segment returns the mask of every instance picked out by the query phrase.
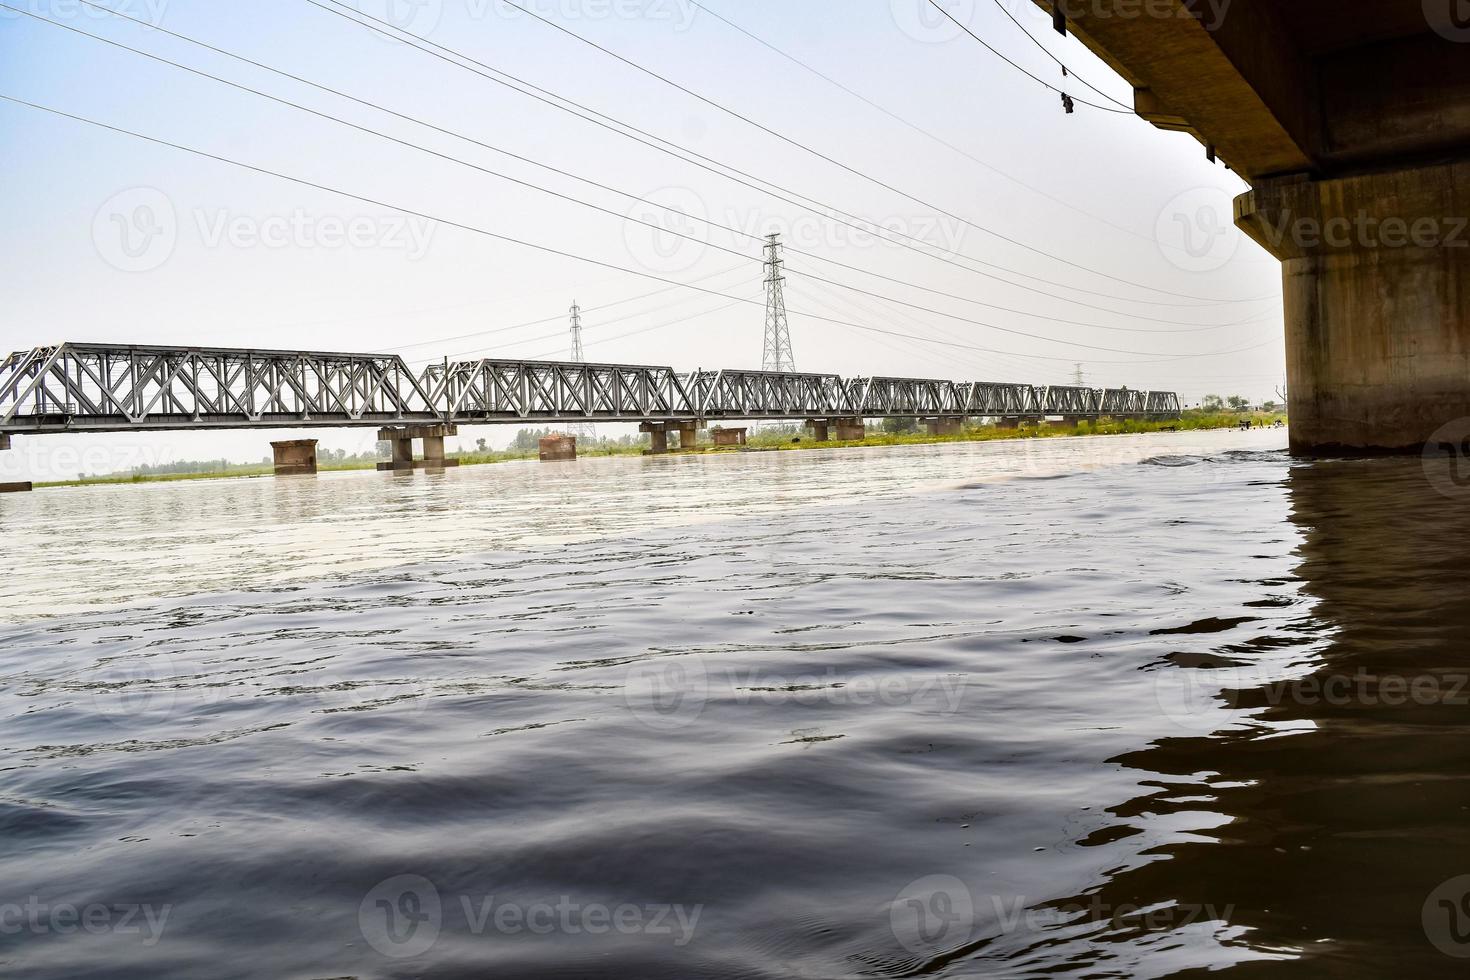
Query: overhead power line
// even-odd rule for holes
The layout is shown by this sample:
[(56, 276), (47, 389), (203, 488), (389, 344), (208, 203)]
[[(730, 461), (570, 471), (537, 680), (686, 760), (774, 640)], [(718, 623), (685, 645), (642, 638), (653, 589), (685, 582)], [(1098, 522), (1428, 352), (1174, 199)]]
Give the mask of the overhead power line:
[(1063, 89), (1049, 83), (1015, 62), (983, 39), (966, 25), (954, 17), (935, 0), (927, 1), (945, 17), (976, 41), (1007, 64), (1039, 84), (1073, 102), (1103, 111), (1126, 115), (1136, 115), (1133, 109), (1126, 108), (1120, 109), (1087, 101), (1077, 96), (1072, 96)]
[[(757, 306), (765, 306), (761, 301), (745, 299), (719, 291), (566, 251), (555, 247), (516, 238), (473, 225), (362, 195), (163, 139), (9, 95), (0, 92), (0, 99), (119, 134), (343, 197), (453, 227), (503, 242), (647, 279)], [(977, 345), (951, 342), (803, 313), (810, 319), (831, 322), (841, 326), (943, 346), (1043, 360), (1068, 361), (1067, 357), (995, 350)], [(1237, 353), (1253, 348), (1152, 357), (1153, 352), (1125, 350), (1022, 334), (1036, 339), (1078, 348), (1151, 358), (1155, 363)]]
[(1002, 0), (994, 0), (995, 4), (1016, 27), (1062, 69), (1064, 76), (1073, 78), (1105, 99), (1131, 113), (1136, 111), (1130, 106), (1088, 82), (1071, 69), (1038, 39), (1013, 15)]
[[(1155, 237), (1117, 223), (1054, 195), (976, 156), (967, 150), (875, 101), (725, 16), (698, 0), (684, 0), (691, 5), (807, 72), (821, 79), (913, 131), (966, 158), (983, 168), (1053, 203), (1138, 239), (1151, 242), (1155, 241)], [(1183, 251), (1179, 246), (1167, 242), (1167, 247)]]
[[(163, 57), (0, 2), (0, 9), (10, 10), (62, 29), (213, 81), (226, 86), (466, 167), (607, 215), (743, 258), (749, 258), (744, 253), (677, 230), (648, 222), (430, 148)], [(1153, 322), (1176, 328), (1170, 331), (1111, 325), (1058, 317), (1004, 306), (948, 292), (862, 268), (801, 249), (791, 248), (792, 252), (859, 273), (947, 298), (1007, 313), (1058, 323), (1118, 332), (1154, 334), (1168, 332), (1188, 333), (1203, 332), (1241, 325), (1241, 321), (1229, 323), (1186, 327), (1173, 320), (1124, 313), (1046, 293), (1049, 297), (1137, 320)], [(699, 222), (764, 245), (764, 238), (730, 226), (695, 218)], [(424, 123), (419, 123), (478, 145), (494, 148), (468, 137)], [(629, 193), (597, 183), (597, 186), (635, 201), (642, 200)], [(841, 288), (863, 291), (854, 286), (831, 280), (823, 280)], [(875, 293), (868, 294), (909, 306), (905, 301)], [(384, 109), (392, 114), (413, 122), (417, 119)], [(383, 108), (345, 95), (343, 96), (374, 108)], [(934, 312), (925, 307), (915, 307), (926, 312)]]
[[(501, 0), (507, 5), (620, 62), (682, 92), (699, 101), (838, 168), (944, 216), (1040, 256), (1113, 281), (1158, 292), (1168, 292), (1101, 271), (1028, 244), (985, 226), (971, 221), (881, 179), (841, 161), (698, 92), (638, 62), (601, 45), (512, 0)], [(1132, 115), (1131, 110), (1115, 110), (1076, 98), (1077, 102), (1097, 108)], [(986, 46), (1019, 70), (1026, 71), (986, 43)], [(1026, 72), (1033, 79), (1064, 95), (1063, 91)], [(359, 11), (340, 0), (327, 0), (337, 6)], [(954, 21), (984, 45), (983, 40), (958, 21)], [(934, 0), (928, 1), (953, 20)], [(417, 36), (396, 27), (401, 33)]]
[[(386, 37), (415, 48), (447, 63), (599, 126), (610, 131), (713, 173), (761, 192), (795, 204), (768, 188), (774, 187), (810, 203), (800, 207), (816, 206), (846, 218), (867, 222), (863, 231), (885, 238), (889, 231), (871, 220), (859, 218), (834, 206), (819, 201), (679, 145), (477, 60), (468, 55), (408, 31), (335, 0), (327, 0), (332, 6), (317, 0), (304, 0), (313, 6)], [(1081, 287), (1035, 276), (969, 256), (964, 256), (970, 261), (998, 269), (1023, 278), (1088, 294), (1125, 302), (1147, 303), (1151, 301), (1097, 292)], [(1081, 269), (1124, 284), (1174, 297), (1208, 303), (1252, 302), (1264, 297), (1247, 299), (1225, 300), (1168, 291), (1075, 266)], [(932, 244), (899, 232), (890, 232), (895, 236), (931, 249), (938, 248)], [(757, 187), (731, 176), (732, 173), (768, 186)], [(576, 108), (599, 118), (593, 119), (576, 111)], [(976, 225), (970, 225), (990, 234), (996, 233)], [(954, 220), (967, 224), (972, 224), (955, 215)], [(1063, 264), (1076, 265), (1064, 259), (1055, 259)], [(958, 266), (954, 261), (940, 258)], [(478, 72), (472, 65), (484, 70)]]
[[(389, 349), (394, 352), (420, 347), (506, 333), (533, 326), (538, 326), (563, 320), (565, 316), (557, 315), (550, 317), (463, 334), (414, 342)], [(650, 298), (682, 288), (680, 284), (595, 306), (582, 308), (581, 313), (601, 312), (623, 304)], [(745, 272), (744, 266), (734, 266), (690, 281), (698, 283), (728, 275), (737, 271)], [(641, 311), (601, 321), (602, 326), (646, 315), (650, 311)]]
[[(1100, 306), (1059, 294), (1021, 282), (1015, 282), (1000, 276), (961, 263), (945, 255), (928, 252), (906, 243), (903, 239), (931, 248), (938, 248), (931, 243), (869, 222), (867, 227), (857, 222), (865, 220), (846, 214), (851, 220), (810, 211), (810, 206), (728, 174), (677, 154), (672, 151), (612, 128), (603, 123), (517, 88), (497, 78), (481, 75), (489, 80), (506, 86), (519, 94), (530, 96), (571, 114), (659, 151), (669, 153), (682, 161), (699, 167), (724, 178), (802, 209), (814, 215), (875, 236), (889, 243), (909, 249), (926, 258), (944, 263), (968, 273), (1033, 293), (1086, 308), (1117, 315), (1129, 316), (1135, 319), (1153, 319)], [(77, 0), (83, 5), (128, 21), (218, 54), (308, 86), (315, 89), (385, 113), (392, 116), (458, 139), (538, 168), (631, 200), (650, 203), (640, 196), (516, 153), (501, 147), (392, 109), (377, 103), (359, 98), (348, 93), (266, 64), (177, 32), (151, 25), (144, 21), (124, 13), (95, 3), (90, 0)], [(50, 20), (35, 13), (6, 5), (0, 6), (88, 37), (114, 45), (163, 63), (173, 65), (233, 87), (257, 94), (254, 90), (200, 71), (170, 61), (126, 45)], [(1062, 283), (1053, 283), (1057, 287), (1103, 298), (1113, 299), (1120, 302), (1163, 307), (1195, 308), (1195, 304), (1185, 304), (1116, 296)], [(752, 236), (736, 228), (693, 215), (684, 215), (690, 219), (711, 228), (718, 228), (732, 234), (758, 240), (757, 236)], [(1039, 282), (1052, 282), (964, 255), (967, 260), (1008, 272), (1019, 277)], [(836, 264), (859, 271), (864, 271), (832, 259), (793, 248), (793, 252)], [(1199, 305), (1225, 305), (1233, 303), (1254, 302), (1271, 297), (1258, 297), (1249, 299), (1221, 301), (1208, 300)], [(793, 191), (789, 191), (793, 196), (839, 215), (846, 215), (831, 206), (805, 198)], [(463, 69), (479, 74), (467, 66), (459, 64), (425, 49), (421, 49)], [(1175, 321), (1158, 319), (1153, 322), (1170, 323)], [(667, 213), (670, 209), (653, 204)], [(412, 45), (400, 38), (394, 38), (402, 43)], [(351, 20), (334, 10), (330, 12)], [(660, 139), (650, 134), (644, 134), (655, 140)], [(595, 110), (586, 109), (586, 111), (596, 114)], [(885, 237), (891, 234), (898, 238)], [(726, 166), (711, 160), (719, 166)], [(367, 28), (372, 25), (361, 24)], [(274, 99), (273, 95), (265, 97)], [(734, 172), (743, 174), (742, 170)]]

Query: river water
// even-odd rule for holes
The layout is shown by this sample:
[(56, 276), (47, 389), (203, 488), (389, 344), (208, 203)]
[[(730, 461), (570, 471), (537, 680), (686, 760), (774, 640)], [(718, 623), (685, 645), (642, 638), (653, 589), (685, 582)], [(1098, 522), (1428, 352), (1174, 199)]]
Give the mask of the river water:
[(438, 474), (356, 473), (45, 491), (0, 498), (8, 573), (0, 588), (0, 975), (33, 978), (409, 978), (1155, 977), (1223, 970), (1250, 976), (1460, 975), (1470, 952), (1470, 688), (1466, 684), (1468, 482), (1446, 460), (1290, 461), (1280, 432), (1207, 433), (469, 467)]

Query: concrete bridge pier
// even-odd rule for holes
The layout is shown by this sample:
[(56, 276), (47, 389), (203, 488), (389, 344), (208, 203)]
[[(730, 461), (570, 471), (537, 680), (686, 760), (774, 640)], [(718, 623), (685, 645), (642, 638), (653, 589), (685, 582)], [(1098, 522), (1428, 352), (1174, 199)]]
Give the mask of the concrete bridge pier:
[[(378, 433), (378, 440), (391, 442), (392, 450), (391, 460), (377, 463), (378, 470), (411, 470), (417, 468), (438, 468), (458, 466), (460, 460), (445, 458), (444, 437), (457, 435), (457, 426), (452, 423), (381, 428)], [(424, 448), (424, 457), (420, 461), (413, 458), (413, 443), (415, 439), (422, 440)]]
[(276, 441), (271, 442), (273, 452), (274, 476), (305, 475), (313, 475), (317, 473), (317, 454), (318, 440), (312, 439)]
[(11, 450), (11, 439), (10, 434), (0, 433), (0, 451)]
[(1470, 417), (1470, 198), (1470, 163), (1460, 162), (1313, 181), (1294, 177), (1262, 181), (1236, 201), (1237, 225), (1283, 263), (1290, 440), (1294, 450), (1374, 449), (1417, 452), (1443, 425)]
[(639, 432), (649, 434), (651, 443), (650, 454), (658, 455), (668, 453), (668, 448), (666, 423), (644, 422), (639, 424)]
[(829, 440), (829, 428), (828, 421), (824, 419), (808, 419), (805, 424), (806, 428), (810, 431), (813, 441), (821, 442), (825, 442)]
[(942, 436), (959, 435), (962, 431), (962, 417), (937, 417), (923, 420), (929, 436)]
[(832, 420), (836, 431), (836, 438), (840, 441), (859, 441), (864, 439), (866, 435), (864, 419), (849, 417)]

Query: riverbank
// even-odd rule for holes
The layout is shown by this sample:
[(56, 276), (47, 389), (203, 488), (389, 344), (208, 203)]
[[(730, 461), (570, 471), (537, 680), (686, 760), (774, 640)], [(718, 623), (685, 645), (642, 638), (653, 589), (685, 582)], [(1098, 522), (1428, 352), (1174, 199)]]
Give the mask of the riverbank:
[[(1249, 419), (1254, 427), (1268, 427), (1287, 418), (1283, 413), (1251, 412), (1210, 413), (1186, 412), (1180, 419), (1152, 421), (1132, 420), (1084, 421), (1074, 426), (1046, 423), (1009, 428), (986, 425), (967, 426), (958, 434), (933, 435), (923, 431), (903, 432), (872, 431), (862, 440), (816, 442), (807, 432), (798, 430), (757, 430), (749, 433), (746, 446), (715, 446), (702, 443), (695, 449), (682, 452), (719, 453), (759, 451), (782, 451), (996, 441), (1026, 439), (1145, 434), (1163, 432), (1237, 428), (1242, 420)], [(245, 464), (208, 472), (137, 475), (117, 474), (64, 481), (36, 482), (37, 489), (223, 479), (273, 477), (271, 464)], [(498, 451), (485, 453), (467, 452), (457, 455), (461, 467), (538, 459), (536, 451)], [(319, 473), (373, 470), (377, 461), (360, 459), (319, 463)], [(646, 452), (642, 446), (615, 446), (580, 450), (579, 457), (636, 456)]]

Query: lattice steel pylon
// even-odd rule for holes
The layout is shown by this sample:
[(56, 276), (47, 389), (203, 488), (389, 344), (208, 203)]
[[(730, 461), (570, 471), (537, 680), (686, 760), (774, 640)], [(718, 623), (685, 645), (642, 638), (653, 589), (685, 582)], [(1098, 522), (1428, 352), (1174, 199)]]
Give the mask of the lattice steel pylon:
[[(579, 305), (575, 300), (570, 308), (571, 352), (571, 361), (580, 364), (585, 363), (585, 358), (582, 339), (582, 329)], [(595, 426), (590, 422), (574, 422), (563, 426), (567, 434), (575, 437), (580, 441), (590, 441), (596, 438)]]
[(794, 373), (795, 367), (783, 290), (784, 278), (779, 234), (775, 233), (766, 236), (764, 270), (765, 268), (766, 313), (763, 346), (762, 370), (771, 372)]

